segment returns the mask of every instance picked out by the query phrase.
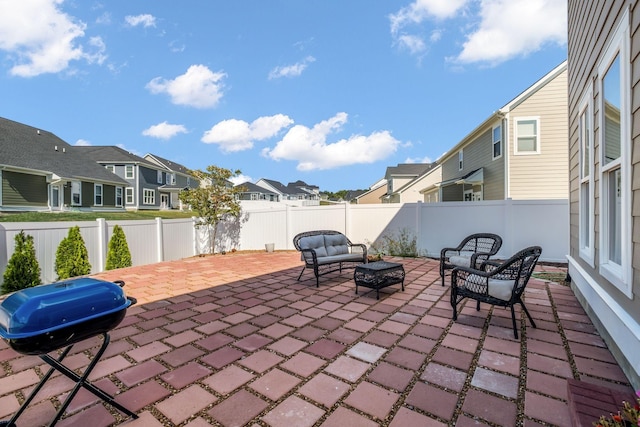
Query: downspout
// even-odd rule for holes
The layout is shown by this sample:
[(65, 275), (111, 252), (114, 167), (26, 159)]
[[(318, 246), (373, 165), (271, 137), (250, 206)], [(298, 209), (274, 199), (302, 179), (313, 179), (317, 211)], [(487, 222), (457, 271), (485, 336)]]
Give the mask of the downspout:
[(511, 143), (510, 145), (509, 118), (509, 113), (505, 113), (502, 120), (502, 125), (504, 136), (503, 159), (504, 157), (504, 189), (505, 187), (504, 199), (506, 200), (510, 198), (510, 172), (509, 165), (510, 149)]

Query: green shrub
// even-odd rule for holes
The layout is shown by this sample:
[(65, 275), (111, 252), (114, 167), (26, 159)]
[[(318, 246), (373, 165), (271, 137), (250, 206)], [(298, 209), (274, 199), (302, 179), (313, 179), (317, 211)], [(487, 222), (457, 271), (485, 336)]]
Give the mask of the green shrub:
[(40, 280), (41, 271), (36, 257), (33, 236), (25, 234), (23, 230), (15, 236), (15, 250), (8, 262), (6, 269), (3, 275), (3, 282), (1, 290), (3, 294), (34, 286), (41, 284), (41, 278)]
[(69, 229), (68, 236), (60, 242), (56, 252), (55, 269), (58, 276), (58, 280), (79, 276), (86, 275), (91, 272), (91, 266), (88, 257), (88, 253), (78, 225)]
[(405, 257), (419, 257), (419, 252), (417, 248), (417, 238), (413, 232), (407, 228), (403, 228), (395, 232), (387, 232), (382, 235), (374, 242), (370, 244), (371, 251), (372, 255), (385, 255)]
[(106, 270), (110, 270), (127, 267), (131, 267), (132, 263), (131, 256), (123, 229), (116, 224), (113, 229), (113, 233), (109, 242), (106, 263)]

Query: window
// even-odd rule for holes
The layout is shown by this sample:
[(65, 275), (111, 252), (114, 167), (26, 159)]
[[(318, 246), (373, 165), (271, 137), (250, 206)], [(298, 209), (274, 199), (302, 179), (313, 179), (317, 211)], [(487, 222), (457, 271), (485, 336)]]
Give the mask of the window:
[(115, 192), (115, 206), (120, 207), (124, 206), (123, 205), (123, 188), (121, 187), (116, 187)]
[(175, 173), (171, 173), (173, 174), (170, 174), (170, 183), (171, 185), (175, 185), (176, 183), (176, 177)]
[(599, 101), (600, 139), (599, 160), (601, 165), (598, 171), (600, 188), (599, 243), (599, 273), (629, 297), (632, 298), (631, 242), (632, 238), (631, 227), (631, 193), (630, 176), (631, 140), (630, 133), (631, 121), (629, 76), (630, 71), (629, 60), (629, 21), (628, 12), (624, 13), (620, 25), (616, 30), (611, 43), (608, 47), (598, 69), (600, 94)]
[(71, 182), (71, 205), (74, 206), (80, 206), (81, 204), (81, 183), (78, 181), (75, 181)]
[(463, 168), (463, 150), (460, 150), (458, 154), (458, 164), (459, 170), (462, 170)]
[(492, 141), (493, 159), (496, 159), (502, 156), (502, 126), (498, 125), (492, 129)]
[(134, 177), (134, 166), (132, 165), (126, 165), (125, 168), (125, 179), (133, 179)]
[(594, 186), (593, 182), (594, 178), (592, 171), (593, 167), (593, 135), (592, 118), (593, 110), (592, 105), (593, 93), (589, 89), (581, 101), (579, 108), (578, 127), (579, 151), (579, 168), (580, 190), (578, 195), (579, 199), (579, 252), (581, 257), (593, 267), (594, 265), (594, 211), (593, 207), (594, 195)]
[(115, 166), (113, 165), (106, 165), (105, 168), (110, 171), (110, 172), (115, 173)]
[(155, 190), (151, 189), (143, 189), (143, 204), (146, 205), (154, 205), (155, 203)]
[(186, 180), (187, 186), (190, 186), (191, 183), (190, 178), (191, 177), (187, 177), (187, 182)]
[(157, 182), (158, 184), (162, 184), (163, 182), (163, 172), (159, 170), (157, 172)]
[(125, 195), (126, 203), (127, 205), (131, 205), (134, 204), (134, 189), (131, 187), (127, 187), (125, 190)]
[(520, 118), (515, 120), (515, 145), (516, 143), (515, 154), (540, 154), (540, 147), (539, 122), (539, 118)]
[(97, 206), (102, 206), (103, 204), (103, 188), (102, 184), (94, 184), (94, 205)]

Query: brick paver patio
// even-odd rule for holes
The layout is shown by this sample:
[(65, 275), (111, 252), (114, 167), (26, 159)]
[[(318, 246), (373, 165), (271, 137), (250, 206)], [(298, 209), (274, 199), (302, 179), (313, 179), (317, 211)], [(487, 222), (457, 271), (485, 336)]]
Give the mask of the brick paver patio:
[[(566, 379), (575, 379), (628, 392), (630, 385), (572, 293), (565, 285), (532, 278), (526, 293), (526, 303), (539, 328), (520, 325), (521, 340), (514, 340), (509, 310), (484, 305), (478, 313), (473, 302), (467, 303), (456, 322), (452, 322), (448, 288), (440, 285), (437, 261), (430, 259), (386, 258), (403, 264), (406, 272), (405, 292), (398, 285), (383, 289), (378, 301), (373, 290), (356, 295), (351, 270), (322, 277), (318, 289), (311, 272), (296, 280), (302, 266), (298, 252), (222, 254), (125, 269), (95, 275), (106, 280), (124, 279), (126, 293), (138, 299), (118, 328), (111, 331), (111, 343), (89, 379), (140, 416), (136, 421), (127, 418), (82, 389), (58, 425), (100, 427), (121, 424), (129, 426), (268, 426), (277, 427), (312, 426), (571, 426)], [(48, 368), (38, 357), (20, 355), (0, 342), (0, 419), (9, 419)], [(55, 373), (18, 421), (19, 426), (46, 425), (74, 383)], [(101, 340), (97, 337), (78, 343), (65, 361), (81, 372)], [(560, 266), (540, 266), (539, 270), (562, 271)]]

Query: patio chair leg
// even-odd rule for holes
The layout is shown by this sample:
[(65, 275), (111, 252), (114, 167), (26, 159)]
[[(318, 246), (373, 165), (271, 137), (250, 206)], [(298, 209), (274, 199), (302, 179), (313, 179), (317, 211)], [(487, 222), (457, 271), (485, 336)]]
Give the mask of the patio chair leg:
[(537, 328), (535, 323), (531, 316), (526, 307), (522, 301), (519, 301), (519, 302), (528, 318), (533, 328)]
[(515, 314), (514, 305), (512, 305), (510, 306), (511, 310), (512, 319), (514, 334), (514, 338), (517, 339), (518, 339), (518, 334), (517, 330)]
[(476, 307), (477, 311), (480, 311), (480, 302), (478, 299), (477, 302)]
[(302, 275), (306, 268), (306, 266), (304, 266), (302, 270), (299, 275), (299, 276), (297, 280), (300, 281), (300, 279)]

